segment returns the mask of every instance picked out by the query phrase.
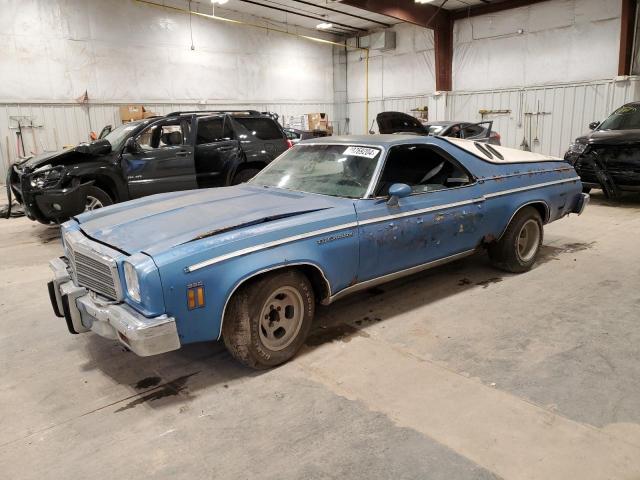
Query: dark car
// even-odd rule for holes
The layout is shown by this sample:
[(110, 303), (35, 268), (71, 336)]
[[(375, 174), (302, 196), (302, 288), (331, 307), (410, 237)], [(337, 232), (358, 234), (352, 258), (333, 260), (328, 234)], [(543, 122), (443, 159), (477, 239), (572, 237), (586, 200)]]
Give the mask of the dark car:
[(163, 117), (157, 117), (123, 124), (101, 139), (58, 152), (33, 157), (15, 165), (9, 175), (11, 189), (17, 200), (24, 205), (27, 216), (42, 223), (59, 222), (85, 211), (144, 196), (164, 192), (231, 185), (247, 181), (278, 156), (289, 148), (290, 144), (281, 127), (271, 116), (254, 111), (175, 112)]
[(302, 140), (305, 140), (313, 138), (318, 138), (322, 137), (329, 136), (328, 132), (320, 130), (312, 130), (314, 131), (307, 130), (303, 130), (291, 128), (285, 128), (284, 130), (285, 134), (290, 141), (292, 145), (298, 143)]
[(601, 122), (592, 122), (589, 126), (590, 132), (577, 138), (565, 155), (565, 160), (572, 164), (580, 176), (585, 190), (588, 191), (592, 188), (601, 188), (607, 197), (616, 197), (623, 191), (640, 191), (640, 102), (633, 102), (620, 107), (605, 120)]
[(500, 145), (500, 135), (492, 129), (493, 125), (492, 121), (479, 122), (475, 123), (460, 121), (442, 121), (423, 123), (413, 116), (400, 112), (382, 112), (376, 116), (379, 133), (384, 134), (404, 134), (408, 133), (420, 135), (428, 135), (467, 139), (496, 145)]

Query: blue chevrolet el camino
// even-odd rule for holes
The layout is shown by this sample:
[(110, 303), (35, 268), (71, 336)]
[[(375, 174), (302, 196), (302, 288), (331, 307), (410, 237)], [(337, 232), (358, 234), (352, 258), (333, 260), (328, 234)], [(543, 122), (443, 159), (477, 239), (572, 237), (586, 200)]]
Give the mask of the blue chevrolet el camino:
[(405, 135), (371, 136), (331, 137), (304, 142), (285, 153), (246, 184), (230, 187), (155, 195), (82, 214), (61, 226), (65, 256), (50, 262), (55, 275), (48, 288), (54, 312), (65, 319), (70, 333), (92, 332), (118, 341), (140, 356), (152, 355), (174, 350), (188, 343), (222, 339), (233, 356), (253, 368), (269, 368), (292, 358), (302, 345), (311, 327), (316, 302), (328, 304), (347, 294), (470, 255), (485, 247), (496, 266), (511, 272), (523, 272), (533, 267), (543, 239), (543, 225), (584, 209), (589, 200), (573, 167), (557, 158), (463, 140)]

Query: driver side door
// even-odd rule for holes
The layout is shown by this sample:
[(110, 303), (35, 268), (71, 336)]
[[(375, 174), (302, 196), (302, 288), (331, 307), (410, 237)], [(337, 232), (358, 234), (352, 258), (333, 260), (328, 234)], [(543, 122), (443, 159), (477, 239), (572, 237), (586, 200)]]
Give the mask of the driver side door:
[(196, 174), (195, 170), (190, 118), (176, 118), (153, 123), (136, 136), (137, 152), (123, 152), (122, 159), (123, 174), (127, 180), (130, 197), (137, 198), (157, 193), (193, 189), (197, 188)]
[[(474, 176), (443, 150), (432, 145), (399, 145), (390, 150), (373, 198), (356, 201), (360, 244), (358, 281), (367, 281), (458, 255), (462, 256), (476, 248), (482, 238), (483, 204), (482, 187), (475, 180)], [(394, 206), (388, 204), (388, 190), (395, 182), (409, 185), (414, 193), (402, 199)]]

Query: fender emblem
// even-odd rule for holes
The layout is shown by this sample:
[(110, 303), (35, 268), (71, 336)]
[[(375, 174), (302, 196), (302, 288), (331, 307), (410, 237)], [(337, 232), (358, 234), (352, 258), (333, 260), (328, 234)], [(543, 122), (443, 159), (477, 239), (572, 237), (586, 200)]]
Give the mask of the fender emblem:
[(351, 232), (346, 232), (329, 236), (330, 237), (325, 237), (318, 240), (317, 239), (317, 244), (320, 245), (337, 240), (338, 240), (355, 236), (354, 235), (354, 231), (349, 231)]

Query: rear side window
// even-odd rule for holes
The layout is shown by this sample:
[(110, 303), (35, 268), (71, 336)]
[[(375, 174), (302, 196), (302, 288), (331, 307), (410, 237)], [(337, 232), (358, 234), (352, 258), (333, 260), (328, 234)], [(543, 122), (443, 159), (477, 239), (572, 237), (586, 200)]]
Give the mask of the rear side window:
[(472, 125), (467, 125), (463, 127), (463, 132), (464, 138), (474, 137), (480, 135), (484, 132), (484, 128), (478, 125), (476, 125), (470, 124)]
[(203, 144), (212, 143), (220, 141), (229, 140), (233, 138), (233, 133), (231, 128), (230, 121), (223, 118), (211, 118), (209, 119), (200, 119), (198, 122), (196, 144)]
[(242, 117), (234, 119), (257, 138), (263, 140), (270, 140), (283, 139), (283, 135), (280, 129), (273, 120), (266, 118), (259, 118)]

